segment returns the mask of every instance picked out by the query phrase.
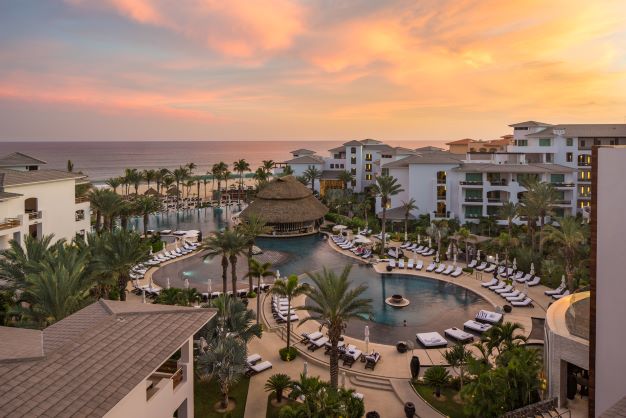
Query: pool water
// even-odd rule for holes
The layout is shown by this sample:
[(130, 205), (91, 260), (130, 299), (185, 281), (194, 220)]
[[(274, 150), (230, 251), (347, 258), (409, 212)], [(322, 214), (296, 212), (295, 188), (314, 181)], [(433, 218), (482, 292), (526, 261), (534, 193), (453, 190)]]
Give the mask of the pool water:
[[(478, 310), (493, 308), (482, 297), (463, 287), (430, 278), (397, 274), (379, 274), (370, 266), (359, 263), (333, 250), (322, 235), (278, 239), (266, 238), (258, 238), (257, 245), (267, 253), (280, 254), (280, 259), (272, 266), (280, 271), (281, 276), (317, 271), (327, 268), (338, 273), (347, 265), (353, 265), (350, 275), (350, 279), (354, 285), (364, 284), (368, 287), (363, 296), (372, 299), (373, 314), (370, 321), (350, 321), (345, 334), (359, 338), (363, 338), (364, 325), (370, 325), (371, 341), (392, 344), (400, 340), (414, 340), (416, 332), (424, 332), (437, 331), (443, 335), (444, 329), (451, 327), (462, 328), (463, 322), (473, 318)], [(207, 260), (203, 261), (199, 259), (188, 266), (179, 274), (202, 286), (211, 275), (208, 271), (209, 265), (219, 265), (219, 259)], [(409, 306), (399, 309), (386, 305), (384, 300), (394, 294), (401, 294), (410, 301)], [(242, 277), (246, 269), (244, 261), (237, 265)], [(219, 275), (214, 277), (214, 283), (221, 280)], [(165, 267), (175, 266), (176, 262)]]
[[(229, 225), (232, 215), (239, 211), (236, 205), (230, 206), (225, 206), (220, 208), (214, 207), (174, 211), (161, 212), (149, 216), (148, 229), (158, 231), (166, 229), (174, 230), (200, 230), (204, 236), (213, 231), (222, 230)], [(143, 231), (143, 217), (134, 217), (129, 220), (129, 228), (139, 231)]]

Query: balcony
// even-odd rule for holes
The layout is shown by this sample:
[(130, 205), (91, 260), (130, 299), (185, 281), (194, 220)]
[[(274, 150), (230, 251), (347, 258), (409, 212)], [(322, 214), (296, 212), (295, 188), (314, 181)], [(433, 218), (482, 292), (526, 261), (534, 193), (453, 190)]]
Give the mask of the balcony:
[(29, 220), (34, 220), (41, 219), (42, 217), (42, 211), (33, 211), (31, 212), (27, 212)]
[(176, 361), (170, 359), (164, 363), (161, 367), (148, 378), (148, 385), (146, 391), (147, 400), (149, 400), (162, 389), (169, 386), (171, 381), (172, 388), (175, 389), (184, 381), (183, 367), (178, 365)]
[(482, 197), (481, 197), (465, 197), (465, 199), (464, 201), (468, 203), (481, 203), (482, 205), (483, 199)]
[(504, 179), (499, 179), (501, 180), (495, 180), (491, 181), (490, 179), (489, 184), (491, 186), (507, 186), (508, 182)]
[(471, 213), (466, 213), (465, 216), (466, 219), (477, 219), (483, 216), (481, 214)]
[(487, 198), (487, 202), (491, 204), (501, 204), (507, 201), (501, 198)]
[(551, 185), (556, 188), (571, 188), (575, 187), (575, 184), (573, 183), (559, 182), (552, 182)]
[(22, 224), (21, 223), (20, 219), (14, 218), (5, 218), (4, 220), (0, 221), (0, 230), (4, 230), (13, 228), (18, 227)]
[(85, 211), (83, 210), (77, 210), (75, 213), (75, 221), (77, 222), (81, 221), (85, 219)]
[(89, 197), (85, 196), (75, 197), (75, 204), (78, 204), (82, 203), (89, 202)]
[(481, 186), (483, 185), (483, 181), (460, 181), (461, 186), (462, 185), (469, 186)]
[(572, 201), (570, 200), (556, 200), (555, 203), (555, 205), (566, 205), (568, 206), (572, 204)]

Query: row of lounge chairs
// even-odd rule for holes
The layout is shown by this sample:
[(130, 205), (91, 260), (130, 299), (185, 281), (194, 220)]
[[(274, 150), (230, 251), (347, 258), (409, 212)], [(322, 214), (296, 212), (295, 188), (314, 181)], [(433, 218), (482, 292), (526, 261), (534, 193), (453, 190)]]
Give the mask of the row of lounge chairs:
[(331, 236), (334, 243), (344, 250), (348, 250), (352, 252), (356, 255), (364, 259), (370, 258), (372, 256), (372, 252), (370, 249), (360, 246), (356, 245), (342, 236)]
[(292, 305), (290, 312), (289, 308), (288, 299), (276, 296), (272, 296), (272, 312), (275, 319), (278, 323), (283, 323), (296, 321), (300, 320), (294, 309)]
[(505, 282), (494, 277), (491, 281), (481, 283), (481, 286), (494, 292), (508, 301), (512, 306), (521, 307), (533, 307), (532, 299), (525, 293), (515, 289), (513, 284), (507, 284)]
[(197, 250), (200, 245), (199, 243), (190, 243), (185, 241), (184, 246), (183, 246), (171, 251), (166, 250), (159, 253), (154, 254), (152, 259), (148, 260), (145, 264), (152, 266), (156, 266), (162, 263), (182, 256), (187, 255)]
[(424, 256), (431, 256), (435, 254), (436, 250), (428, 247), (428, 246), (419, 245), (419, 244), (408, 241), (399, 246), (399, 248), (405, 251), (410, 251), (414, 253), (423, 255)]
[[(503, 320), (503, 314), (495, 312), (482, 310), (477, 313), (474, 320), (469, 320), (464, 323), (464, 329), (480, 334), (490, 329), (493, 325)], [(449, 341), (437, 332), (416, 333), (416, 340), (425, 348), (431, 348), (446, 347)], [(468, 343), (474, 340), (474, 335), (456, 327), (445, 329), (444, 334), (448, 337), (462, 343)]]
[(566, 286), (562, 284), (557, 288), (553, 290), (548, 290), (544, 292), (546, 295), (550, 296), (554, 299), (557, 300), (569, 295), (571, 291), (567, 290)]
[(262, 361), (262, 357), (258, 354), (255, 353), (248, 356), (246, 362), (246, 375), (250, 376), (272, 368), (272, 363), (268, 361)]
[[(343, 366), (349, 367), (351, 368), (354, 363), (361, 359), (364, 361), (366, 369), (374, 370), (381, 357), (380, 353), (373, 351), (369, 354), (365, 354), (354, 345), (350, 344), (346, 345), (342, 340), (338, 342), (339, 357), (343, 362)], [(302, 334), (302, 343), (307, 345), (309, 351), (315, 351), (321, 347), (325, 347), (325, 354), (329, 354), (332, 348), (328, 337), (323, 335), (321, 332), (317, 331), (312, 333), (306, 333)]]

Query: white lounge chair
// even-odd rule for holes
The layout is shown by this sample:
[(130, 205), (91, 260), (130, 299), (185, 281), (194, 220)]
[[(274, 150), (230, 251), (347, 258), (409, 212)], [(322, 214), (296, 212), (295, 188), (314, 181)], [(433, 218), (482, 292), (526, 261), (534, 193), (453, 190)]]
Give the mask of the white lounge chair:
[(516, 278), (514, 279), (518, 282), (523, 283), (531, 279), (533, 276), (528, 273), (522, 276), (524, 277)]
[(476, 271), (477, 270), (481, 271), (488, 267), (486, 262), (482, 262), (479, 266), (476, 267)]
[(421, 270), (423, 267), (423, 262), (422, 260), (418, 260), (415, 266), (416, 271), (417, 270)]
[(488, 273), (492, 272), (496, 269), (496, 265), (495, 264), (491, 264), (490, 266), (485, 269), (484, 268), (484, 272)]
[(521, 271), (518, 271), (513, 277), (512, 279), (516, 281), (518, 281), (522, 279), (524, 275), (525, 274)]
[(406, 247), (407, 252), (408, 251), (412, 251), (415, 250), (418, 246), (418, 245), (414, 243), (408, 247)]
[(404, 269), (405, 268), (405, 264), (404, 259), (400, 259), (398, 262), (398, 266), (400, 269)]
[(541, 278), (538, 276), (536, 276), (532, 278), (533, 279), (529, 281), (528, 280), (527, 285), (531, 287), (534, 286), (539, 285), (541, 281)]
[(557, 288), (553, 290), (548, 290), (544, 291), (544, 294), (549, 296), (554, 295), (561, 294), (565, 290), (565, 286), (563, 285), (562, 285)]
[(532, 306), (532, 299), (531, 299), (527, 297), (522, 301), (515, 301), (511, 302), (511, 305), (518, 307), (523, 307)]
[(497, 289), (494, 291), (499, 294), (504, 293), (510, 292), (513, 288), (513, 286), (512, 285), (508, 285), (503, 288)]
[(498, 279), (494, 278), (493, 278), (488, 282), (481, 282), (481, 286), (484, 287), (489, 287), (498, 284)]
[(407, 263), (407, 269), (414, 269), (415, 265), (414, 267), (414, 261), (413, 259), (409, 259)]
[(469, 320), (464, 323), (464, 328), (480, 333), (482, 333), (488, 330), (492, 327), (492, 325), (484, 323), (479, 322), (474, 320)]
[(248, 373), (247, 371), (248, 376), (255, 374), (257, 374), (261, 372), (272, 368), (272, 364), (268, 361), (264, 361), (253, 365), (250, 365), (249, 368)]
[(503, 318), (503, 314), (495, 312), (484, 310), (480, 310), (476, 316), (476, 320), (481, 322), (485, 322), (493, 324), (499, 323), (502, 319)]
[(478, 261), (477, 259), (473, 259), (467, 266), (467, 267), (472, 268), (476, 267)]
[(456, 267), (456, 268), (450, 275), (453, 277), (459, 277), (463, 272), (462, 268), (460, 267)]
[(409, 241), (408, 241), (404, 242), (404, 243), (400, 245), (400, 248), (404, 248), (403, 249), (408, 247), (413, 244)]
[(446, 265), (442, 263), (437, 268), (435, 271), (435, 273), (441, 273), (446, 269)]
[(247, 357), (246, 362), (249, 365), (253, 365), (261, 360), (263, 358), (257, 353), (253, 354), (252, 354)]
[(416, 336), (417, 341), (425, 347), (427, 348), (442, 347), (447, 347), (448, 341), (444, 338), (437, 332), (429, 332), (427, 333), (417, 333)]
[(568, 290), (567, 289), (564, 293), (555, 295), (552, 295), (552, 299), (553, 298), (557, 300), (569, 295), (570, 295), (570, 291)]
[(510, 302), (520, 301), (524, 300), (527, 296), (526, 294), (522, 292), (519, 295), (511, 297), (507, 297), (506, 299)]
[(322, 347), (328, 342), (329, 342), (329, 338), (324, 336), (315, 340), (310, 342), (308, 346), (308, 350), (313, 351), (314, 351)]
[(446, 275), (450, 275), (454, 270), (456, 268), (452, 265), (449, 265), (442, 273), (442, 274)]
[(394, 259), (390, 259), (388, 263), (388, 264), (391, 268), (395, 268), (396, 266), (396, 261)]
[(489, 287), (490, 290), (494, 291), (506, 287), (506, 283), (502, 281), (499, 281), (498, 284), (494, 285)]
[(520, 291), (519, 290), (515, 290), (510, 292), (505, 293), (501, 293), (500, 296), (504, 298), (511, 297), (515, 297), (519, 295), (520, 293)]
[(475, 337), (473, 335), (455, 327), (445, 329), (444, 333), (445, 335), (454, 339), (460, 342), (464, 343), (472, 341)]
[(424, 253), (421, 254), (424, 256), (432, 256), (435, 252), (435, 250), (434, 249), (430, 249), (430, 250)]
[(432, 263), (430, 263), (426, 269), (426, 271), (431, 272), (436, 269), (436, 265), (433, 261)]

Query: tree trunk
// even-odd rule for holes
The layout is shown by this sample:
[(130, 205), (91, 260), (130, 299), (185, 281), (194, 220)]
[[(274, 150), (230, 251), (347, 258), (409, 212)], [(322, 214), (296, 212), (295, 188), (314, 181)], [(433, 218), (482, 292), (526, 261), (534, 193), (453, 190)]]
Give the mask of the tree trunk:
[(338, 344), (341, 332), (340, 330), (335, 330), (332, 326), (329, 329), (329, 335), (331, 344), (330, 359), (330, 384), (332, 388), (337, 389), (338, 385), (339, 364), (338, 363), (339, 361)]
[(261, 295), (260, 280), (260, 276), (258, 276), (257, 281), (257, 297), (256, 295), (257, 301), (257, 305), (256, 320), (257, 326), (260, 322), (260, 299)]
[(228, 259), (225, 254), (222, 257), (222, 272), (223, 288), (223, 292), (225, 296), (227, 293), (227, 276), (228, 264)]
[(147, 212), (143, 214), (143, 229), (144, 237), (148, 236), (147, 235), (148, 227), (149, 214)]
[(119, 300), (122, 301), (126, 301), (126, 287), (128, 282), (128, 278), (124, 275), (120, 275), (118, 279)]
[(405, 241), (409, 240), (408, 239), (408, 218), (405, 218), (404, 226), (405, 232)]
[(100, 211), (98, 209), (96, 212), (96, 219), (95, 228), (97, 233), (99, 233), (101, 231), (102, 227), (102, 216)]
[(440, 386), (436, 386), (435, 390), (435, 394), (438, 399), (441, 395), (441, 388)]
[(229, 399), (228, 393), (227, 391), (223, 391), (222, 394), (222, 402), (221, 400), (222, 405), (222, 409), (226, 409), (228, 407)]
[(290, 327), (291, 321), (290, 319), (291, 315), (291, 297), (288, 297), (288, 303), (287, 322), (287, 345), (288, 357), (289, 355), (290, 342), (291, 332), (291, 325)]
[(385, 201), (383, 205), (382, 226), (381, 231), (382, 231), (381, 235), (382, 241), (382, 246), (380, 254), (383, 255), (384, 253), (386, 241), (386, 203)]
[(232, 286), (233, 296), (237, 296), (237, 280), (236, 269), (237, 257), (235, 256), (231, 256), (230, 258), (231, 270), (231, 282)]
[(539, 254), (542, 255), (543, 253), (543, 231), (545, 224), (545, 215), (544, 213), (540, 214), (542, 215), (540, 219), (540, 224), (539, 243)]
[(249, 293), (253, 291), (253, 278), (250, 273), (251, 271), (251, 262), (253, 255), (253, 245), (251, 242), (251, 244), (248, 248), (248, 253), (247, 257), (248, 269), (249, 289)]

